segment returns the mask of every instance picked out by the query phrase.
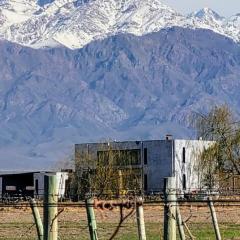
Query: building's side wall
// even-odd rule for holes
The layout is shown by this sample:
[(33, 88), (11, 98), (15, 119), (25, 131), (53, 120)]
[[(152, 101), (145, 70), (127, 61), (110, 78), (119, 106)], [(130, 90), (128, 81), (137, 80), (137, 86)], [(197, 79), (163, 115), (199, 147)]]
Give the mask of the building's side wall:
[[(39, 173), (34, 173), (34, 194), (35, 198), (43, 198), (44, 196), (44, 174), (46, 173), (41, 173), (41, 172)], [(38, 188), (36, 185), (36, 179), (38, 182)]]
[[(75, 145), (75, 171), (76, 169), (78, 175), (81, 175), (83, 170), (90, 168), (94, 168), (98, 158), (98, 151), (102, 152), (103, 151), (125, 150), (132, 150), (132, 149), (140, 151), (140, 159), (142, 155), (141, 151), (142, 146), (142, 142), (138, 141), (132, 141), (130, 142), (117, 142), (101, 143), (79, 144)], [(137, 169), (136, 170), (141, 167), (141, 164), (137, 165), (135, 165), (132, 167)], [(138, 187), (142, 186), (142, 180), (140, 176), (139, 183)], [(130, 191), (134, 189), (124, 189), (122, 190), (126, 190)]]
[[(193, 191), (198, 189), (201, 188), (201, 179), (202, 173), (200, 168), (199, 170), (199, 157), (204, 148), (208, 148), (213, 142), (209, 141), (195, 140), (175, 140), (175, 149), (174, 153), (175, 163), (175, 172), (177, 188), (183, 190), (189, 191)], [(185, 164), (184, 161), (184, 156), (183, 150), (185, 147)], [(184, 184), (184, 174), (186, 180), (186, 184)], [(184, 189), (184, 185), (185, 185), (186, 189)]]
[[(44, 197), (44, 176), (49, 173), (41, 172), (39, 173), (34, 173), (34, 189), (35, 189), (34, 193), (35, 197), (37, 197), (41, 199)], [(58, 194), (59, 198), (60, 198), (64, 197), (66, 188), (66, 182), (68, 178), (68, 173), (66, 172), (56, 172), (57, 182)], [(38, 182), (38, 190), (36, 184), (36, 183), (36, 179)]]
[[(141, 162), (138, 167), (143, 169), (142, 174), (140, 186), (148, 192), (158, 191), (162, 191), (164, 183), (164, 178), (172, 175), (174, 168), (172, 155), (173, 153), (173, 140), (156, 140), (152, 141), (140, 141), (118, 142), (105, 143), (79, 144), (75, 145), (75, 159), (76, 163), (81, 162), (81, 158), (86, 158), (97, 159), (97, 151), (104, 151), (109, 149), (114, 150), (139, 149), (141, 153)], [(145, 154), (147, 156), (147, 160), (144, 161)], [(147, 154), (143, 153), (147, 150)]]
[(97, 152), (100, 151), (119, 150), (137, 149), (141, 149), (141, 143), (143, 142), (137, 141), (133, 141), (129, 142), (116, 142), (102, 143), (98, 143), (80, 144), (76, 144), (75, 147), (75, 161), (81, 161), (81, 157), (82, 158), (88, 159), (86, 158), (97, 160)]
[(165, 140), (159, 141), (147, 141), (143, 142), (143, 148), (147, 148), (147, 154), (148, 156), (147, 165), (144, 166), (144, 174), (147, 174), (147, 186), (147, 191), (148, 193), (153, 192), (158, 192), (163, 191), (164, 183), (164, 178), (172, 176), (173, 170), (172, 158), (173, 146), (173, 141), (169, 140), (169, 141)]
[(57, 178), (58, 194), (59, 198), (63, 198), (65, 194), (66, 186), (66, 182), (68, 179), (68, 173), (64, 172), (57, 172), (56, 174)]

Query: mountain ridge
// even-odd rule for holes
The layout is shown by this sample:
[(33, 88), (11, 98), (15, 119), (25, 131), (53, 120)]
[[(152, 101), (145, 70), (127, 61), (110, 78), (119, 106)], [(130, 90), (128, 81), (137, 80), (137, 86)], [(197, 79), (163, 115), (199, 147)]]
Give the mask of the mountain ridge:
[(36, 0), (27, 1), (25, 0), (6, 0), (1, 2), (0, 20), (3, 24), (0, 28), (0, 38), (35, 48), (48, 47), (55, 47), (63, 45), (71, 49), (77, 49), (83, 47), (92, 41), (106, 38), (121, 33), (129, 33), (140, 36), (166, 28), (176, 26), (193, 29), (198, 28), (205, 28), (229, 37), (235, 41), (240, 43), (240, 16), (236, 15), (228, 19), (222, 17), (213, 11), (207, 8), (186, 16), (180, 14), (158, 0), (147, 0), (143, 1), (137, 0), (103, 0), (77, 0), (79, 1), (69, 0), (39, 1), (40, 6)]
[(202, 113), (207, 112), (212, 105), (228, 103), (234, 111), (239, 116), (240, 95), (238, 90), (240, 86), (240, 47), (233, 40), (208, 30), (198, 29), (194, 30), (183, 28), (175, 27), (142, 36), (135, 36), (131, 34), (121, 34), (109, 37), (103, 40), (97, 40), (80, 49), (73, 50), (63, 47), (48, 49), (35, 49), (4, 41), (0, 41), (0, 70), (1, 74), (0, 103), (0, 168), (8, 170), (12, 168), (23, 169), (47, 169), (57, 161), (70, 157), (73, 144), (83, 142), (107, 140), (122, 140), (161, 139), (166, 133), (171, 133), (177, 138), (194, 137), (194, 131), (191, 127), (189, 117), (193, 113), (198, 112)]

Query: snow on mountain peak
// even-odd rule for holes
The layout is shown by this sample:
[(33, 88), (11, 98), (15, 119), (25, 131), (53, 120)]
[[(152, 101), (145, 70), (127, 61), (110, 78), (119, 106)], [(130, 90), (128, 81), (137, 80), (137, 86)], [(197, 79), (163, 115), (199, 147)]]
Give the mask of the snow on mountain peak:
[(94, 40), (101, 39), (120, 33), (131, 33), (138, 36), (157, 31), (161, 29), (176, 26), (192, 28), (204, 28), (209, 29), (232, 38), (236, 41), (240, 41), (239, 28), (239, 23), (235, 18), (226, 20), (211, 9), (205, 8), (186, 17), (178, 13), (158, 0), (80, 0), (6, 0), (0, 2), (0, 36), (5, 39), (24, 45), (36, 48), (43, 47), (52, 47), (58, 45), (63, 45), (71, 49), (80, 48)]
[(237, 26), (238, 27), (240, 27), (240, 13), (239, 13), (235, 15), (230, 17), (229, 20), (229, 22), (231, 22)]
[(224, 26), (223, 24), (224, 29), (226, 29), (227, 34), (231, 35), (236, 41), (240, 42), (240, 13), (238, 14), (237, 14), (233, 16), (232, 16), (227, 20), (229, 21), (224, 22)]
[(236, 42), (240, 42), (240, 26), (238, 18), (238, 14), (233, 16), (229, 18), (225, 18), (221, 16), (210, 8), (206, 7), (202, 9), (191, 14), (187, 17), (190, 22), (190, 26), (194, 26), (198, 28), (202, 28), (209, 29), (213, 31), (231, 38)]
[(220, 21), (224, 20), (224, 17), (221, 16), (217, 13), (211, 9), (207, 7), (206, 7), (202, 9), (193, 13), (194, 16), (200, 19), (208, 18), (212, 18), (212, 19)]

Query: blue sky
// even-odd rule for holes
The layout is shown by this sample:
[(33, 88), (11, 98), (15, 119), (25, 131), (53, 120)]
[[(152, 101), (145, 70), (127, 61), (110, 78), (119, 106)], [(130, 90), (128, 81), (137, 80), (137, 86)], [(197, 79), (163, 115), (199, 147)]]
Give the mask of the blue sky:
[(184, 14), (189, 13), (193, 11), (198, 10), (204, 7), (208, 7), (214, 10), (218, 13), (223, 16), (228, 17), (237, 13), (240, 13), (240, 0), (163, 0), (161, 1), (179, 12)]

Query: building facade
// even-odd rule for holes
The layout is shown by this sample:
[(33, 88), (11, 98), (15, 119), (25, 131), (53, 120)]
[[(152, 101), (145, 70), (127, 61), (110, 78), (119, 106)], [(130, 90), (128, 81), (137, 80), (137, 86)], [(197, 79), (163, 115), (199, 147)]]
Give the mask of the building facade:
[[(164, 178), (174, 176), (176, 177), (176, 188), (180, 191), (184, 191), (186, 192), (193, 191), (202, 187), (201, 184), (202, 174), (201, 169), (199, 169), (198, 159), (201, 152), (213, 143), (209, 141), (197, 140), (182, 140), (174, 139), (170, 136), (167, 136), (165, 140), (133, 141), (119, 142), (97, 143), (75, 144), (75, 150), (76, 172), (79, 168), (84, 169), (84, 166), (78, 164), (83, 157), (93, 159), (97, 162), (102, 155), (106, 155), (107, 152), (111, 152), (111, 155), (121, 154), (121, 157), (117, 161), (116, 165), (121, 167), (121, 161), (125, 161), (125, 164), (122, 164), (122, 169), (128, 169), (129, 166), (139, 171), (139, 187), (147, 193), (163, 191), (164, 183)], [(123, 160), (124, 156), (129, 159)]]
[(65, 194), (66, 184), (67, 179), (68, 181), (68, 173), (66, 172), (6, 172), (4, 173), (0, 173), (0, 197), (9, 196), (16, 196), (21, 195), (25, 197), (29, 197), (42, 199), (44, 195), (44, 176), (47, 175), (56, 175), (57, 179), (58, 193), (59, 198), (63, 198)]

